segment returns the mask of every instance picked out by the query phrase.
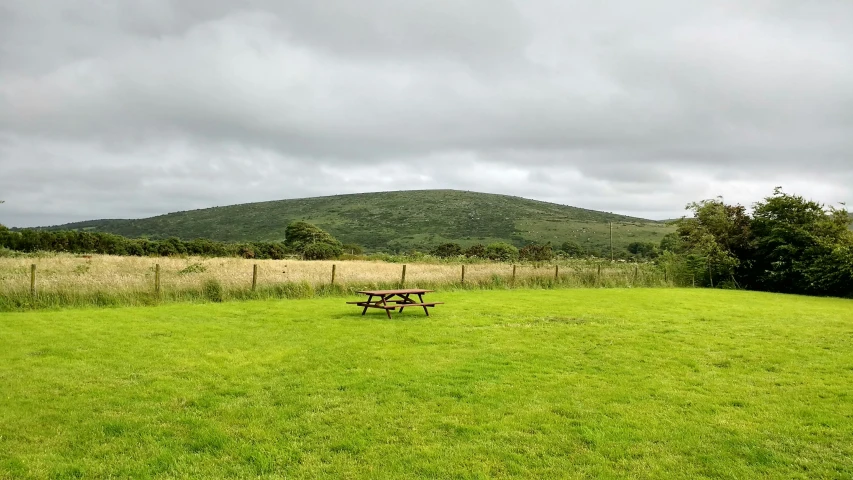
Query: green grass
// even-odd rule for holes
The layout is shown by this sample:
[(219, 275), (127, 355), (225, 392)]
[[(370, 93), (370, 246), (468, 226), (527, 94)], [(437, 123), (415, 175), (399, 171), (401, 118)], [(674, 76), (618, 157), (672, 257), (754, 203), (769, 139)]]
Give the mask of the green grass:
[(136, 237), (163, 238), (173, 236), (185, 239), (206, 238), (221, 241), (277, 241), (283, 239), (286, 226), (294, 220), (305, 220), (319, 225), (345, 243), (356, 243), (374, 251), (408, 252), (414, 250), (428, 250), (439, 244), (451, 241), (466, 245), (504, 241), (520, 245), (530, 241), (551, 242), (557, 246), (568, 240), (574, 240), (589, 248), (601, 253), (609, 248), (609, 222), (614, 222), (614, 247), (621, 252), (628, 243), (638, 241), (659, 242), (664, 235), (675, 229), (663, 223), (608, 213), (509, 196), (448, 190), (428, 190), (355, 194), (246, 204), (174, 213), (140, 220), (97, 220), (60, 226), (55, 229), (85, 229)]
[(851, 478), (853, 466), (853, 301), (733, 291), (662, 289), (440, 292), (431, 297), (445, 302), (428, 318), (413, 309), (388, 321), (380, 310), (363, 317), (340, 298), (0, 314), (0, 478), (501, 478)]

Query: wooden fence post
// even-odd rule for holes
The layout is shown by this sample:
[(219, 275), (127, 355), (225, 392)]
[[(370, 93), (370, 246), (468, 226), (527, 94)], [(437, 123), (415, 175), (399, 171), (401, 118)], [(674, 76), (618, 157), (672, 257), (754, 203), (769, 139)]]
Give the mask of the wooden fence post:
[(558, 281), (559, 279), (559, 265), (555, 265), (555, 281)]
[(402, 271), (401, 286), (401, 287), (405, 286), (407, 265), (403, 265)]
[(155, 264), (155, 294), (159, 299), (160, 293), (160, 266), (159, 264)]
[(512, 283), (514, 286), (516, 279), (516, 269), (517, 267), (514, 263), (512, 273)]
[(633, 282), (631, 283), (636, 283), (638, 280), (639, 274), (639, 270), (638, 265), (635, 264), (635, 269)]
[(462, 268), (461, 279), (461, 283), (464, 284), (465, 282), (466, 267), (463, 263)]
[(666, 267), (664, 267), (664, 278), (665, 284), (669, 285), (668, 284), (668, 271)]
[(336, 265), (334, 264), (332, 265), (331, 284), (333, 285), (335, 284), (336, 272)]
[(252, 289), (253, 291), (256, 290), (258, 274), (258, 265), (254, 264), (253, 268)]
[(31, 281), (30, 290), (32, 299), (36, 299), (36, 265), (32, 263), (31, 268)]

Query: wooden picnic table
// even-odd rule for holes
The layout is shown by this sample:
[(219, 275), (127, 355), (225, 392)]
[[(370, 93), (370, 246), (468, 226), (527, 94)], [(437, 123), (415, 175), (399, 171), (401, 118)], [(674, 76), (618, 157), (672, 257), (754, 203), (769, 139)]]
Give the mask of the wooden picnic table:
[[(423, 294), (435, 292), (433, 290), (415, 289), (398, 289), (394, 290), (359, 291), (357, 293), (369, 296), (366, 301), (352, 302), (346, 302), (349, 304), (353, 304), (364, 307), (361, 315), (365, 315), (368, 308), (373, 308), (384, 309), (390, 320), (391, 317), (390, 311), (398, 308), (401, 313), (405, 307), (423, 307), (425, 313), (429, 317), (428, 307), (433, 307), (444, 302), (424, 302), (423, 298)], [(417, 301), (410, 297), (417, 296)]]

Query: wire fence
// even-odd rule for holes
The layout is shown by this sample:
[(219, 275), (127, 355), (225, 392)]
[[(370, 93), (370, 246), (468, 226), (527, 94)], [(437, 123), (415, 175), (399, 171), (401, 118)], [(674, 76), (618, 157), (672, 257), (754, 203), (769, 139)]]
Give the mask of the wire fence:
[(360, 290), (409, 287), (449, 290), (468, 289), (556, 288), (659, 288), (696, 286), (688, 276), (674, 275), (664, 267), (650, 263), (626, 263), (603, 261), (568, 261), (546, 264), (481, 263), (477, 264), (427, 263), (401, 264), (365, 261), (246, 260), (233, 258), (156, 258), (58, 255), (33, 262), (32, 258), (0, 259), (0, 310), (78, 306), (105, 306), (146, 305), (182, 301), (219, 301), (272, 298), (303, 298), (332, 295), (349, 295)]

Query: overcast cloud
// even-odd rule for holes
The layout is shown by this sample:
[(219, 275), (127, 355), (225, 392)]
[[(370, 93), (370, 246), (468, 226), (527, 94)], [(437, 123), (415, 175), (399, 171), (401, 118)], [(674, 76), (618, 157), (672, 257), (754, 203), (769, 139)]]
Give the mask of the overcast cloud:
[(0, 0), (0, 200), (0, 223), (15, 226), (55, 224), (87, 219), (144, 217), (174, 211), (256, 201), (370, 191), (445, 188), (501, 193), (651, 218), (680, 216), (686, 202), (717, 196), (747, 204), (769, 194), (775, 186), (831, 204), (853, 200), (853, 3), (849, 0), (611, 0), (599, 2), (559, 0), (121, 0)]

